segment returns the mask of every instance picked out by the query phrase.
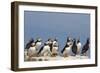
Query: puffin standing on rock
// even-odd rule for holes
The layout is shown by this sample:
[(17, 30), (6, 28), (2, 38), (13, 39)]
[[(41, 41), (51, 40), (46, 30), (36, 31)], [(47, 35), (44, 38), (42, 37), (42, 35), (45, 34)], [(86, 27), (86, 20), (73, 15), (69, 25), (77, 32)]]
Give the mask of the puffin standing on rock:
[(82, 45), (79, 38), (77, 41), (77, 53), (79, 56), (81, 48)]
[(82, 55), (86, 55), (86, 54), (90, 47), (89, 46), (90, 42), (88, 37), (87, 40), (85, 44), (82, 49), (81, 54)]
[(30, 38), (30, 41), (26, 44), (25, 49), (29, 49), (31, 45), (34, 41), (33, 37), (31, 40)]
[(51, 56), (50, 46), (49, 43), (44, 43), (44, 46), (41, 47), (38, 53), (39, 56)]
[(36, 44), (33, 42), (28, 50), (28, 56), (31, 57), (36, 57), (37, 55)]
[(24, 51), (26, 57), (28, 54), (28, 50), (31, 46), (32, 43), (34, 43), (34, 39), (32, 39), (34, 38), (30, 39), (28, 43), (26, 44), (25, 49), (25, 53)]
[(69, 53), (70, 55), (70, 50), (71, 48), (67, 43), (61, 52), (62, 53), (64, 57), (68, 57)]
[(54, 57), (58, 55), (58, 48), (59, 50), (58, 40), (56, 38), (52, 43), (52, 49), (51, 47), (52, 50), (51, 51), (52, 55), (50, 56)]
[(72, 42), (73, 43), (71, 38), (67, 37), (67, 42), (65, 46), (61, 52), (62, 53), (64, 57), (68, 57), (70, 55), (70, 51), (72, 46)]
[(39, 38), (35, 41), (36, 47), (37, 53), (41, 47), (42, 43), (42, 39), (40, 38)]
[(72, 52), (75, 57), (77, 53), (77, 48), (76, 39), (74, 39), (72, 47)]

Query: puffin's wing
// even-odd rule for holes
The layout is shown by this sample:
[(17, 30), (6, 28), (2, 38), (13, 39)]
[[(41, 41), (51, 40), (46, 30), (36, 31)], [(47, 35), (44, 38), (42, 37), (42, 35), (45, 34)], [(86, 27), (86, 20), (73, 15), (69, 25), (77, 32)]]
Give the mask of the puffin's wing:
[(63, 53), (65, 49), (64, 47), (62, 51), (61, 49), (61, 53)]
[(60, 52), (63, 53), (66, 47), (69, 47), (68, 42), (64, 47), (62, 51)]
[(66, 47), (65, 45), (61, 52), (62, 53), (63, 53)]
[(43, 50), (44, 46), (42, 46), (39, 51), (38, 54)]

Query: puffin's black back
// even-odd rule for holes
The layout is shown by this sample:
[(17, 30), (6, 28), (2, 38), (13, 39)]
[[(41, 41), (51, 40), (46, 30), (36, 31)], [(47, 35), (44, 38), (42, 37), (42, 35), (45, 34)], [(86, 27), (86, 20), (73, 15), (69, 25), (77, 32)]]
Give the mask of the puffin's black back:
[(72, 51), (76, 56), (77, 52), (77, 48), (76, 41), (75, 38), (72, 46)]

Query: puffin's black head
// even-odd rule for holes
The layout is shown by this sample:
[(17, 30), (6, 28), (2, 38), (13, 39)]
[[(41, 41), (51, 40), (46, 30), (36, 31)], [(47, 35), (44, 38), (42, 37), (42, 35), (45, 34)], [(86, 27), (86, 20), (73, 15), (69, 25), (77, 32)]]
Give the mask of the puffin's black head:
[(50, 38), (46, 41), (51, 41), (52, 43), (52, 39)]
[(73, 44), (76, 44), (76, 39), (73, 39)]
[(26, 45), (29, 46), (33, 43), (34, 43), (34, 39), (32, 39), (34, 38), (30, 39), (28, 44)]
[(70, 42), (70, 40), (68, 36), (67, 38), (67, 42)]
[(30, 38), (30, 42), (29, 40), (30, 44), (34, 42), (34, 41), (33, 37), (31, 40)]
[(54, 41), (58, 41), (55, 37)]
[(90, 39), (88, 37), (87, 39), (87, 44), (91, 43), (90, 42)]
[(80, 41), (80, 39), (78, 39), (77, 42), (78, 44)]

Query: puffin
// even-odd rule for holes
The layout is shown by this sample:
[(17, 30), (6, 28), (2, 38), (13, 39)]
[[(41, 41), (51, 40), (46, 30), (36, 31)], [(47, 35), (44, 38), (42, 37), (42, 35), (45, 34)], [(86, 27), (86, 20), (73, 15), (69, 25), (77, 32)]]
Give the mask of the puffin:
[(38, 52), (41, 47), (42, 43), (42, 39), (40, 38), (38, 38), (35, 42), (36, 46), (36, 49)]
[(50, 56), (54, 57), (58, 55), (58, 50), (59, 46), (58, 43), (58, 39), (57, 41), (56, 37), (52, 43), (52, 49), (51, 47), (52, 50), (51, 51), (52, 55)]
[(65, 46), (61, 52), (62, 53), (64, 57), (68, 57), (69, 56), (72, 45), (72, 42), (71, 38), (67, 37), (67, 41)]
[(77, 54), (77, 48), (76, 39), (74, 39), (73, 42), (72, 48), (72, 52), (74, 55), (75, 57)]
[(31, 57), (36, 57), (37, 55), (36, 46), (37, 45), (33, 42), (28, 50), (28, 56)]
[(67, 43), (61, 52), (62, 53), (64, 57), (68, 57), (69, 53), (70, 55), (70, 50), (71, 48)]
[(29, 49), (32, 43), (34, 43), (34, 39), (32, 39), (34, 38), (30, 39), (30, 41), (26, 44), (25, 49)]
[(34, 39), (32, 39), (34, 38), (30, 39), (28, 43), (26, 44), (25, 49), (25, 53), (24, 51), (25, 58), (28, 54), (28, 50), (31, 46), (32, 43), (34, 43)]
[(49, 43), (44, 43), (44, 44), (40, 49), (38, 53), (39, 56), (51, 56), (50, 46)]
[(86, 42), (82, 48), (81, 55), (86, 55), (86, 53), (89, 49), (90, 47), (89, 46), (90, 42), (88, 37), (86, 41)]
[(80, 52), (82, 45), (80, 41), (80, 39), (78, 39), (77, 42), (77, 54), (80, 54)]

